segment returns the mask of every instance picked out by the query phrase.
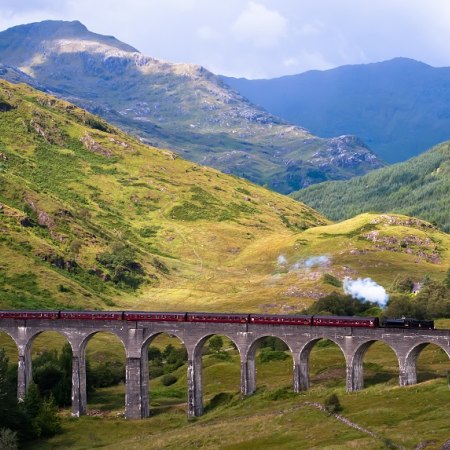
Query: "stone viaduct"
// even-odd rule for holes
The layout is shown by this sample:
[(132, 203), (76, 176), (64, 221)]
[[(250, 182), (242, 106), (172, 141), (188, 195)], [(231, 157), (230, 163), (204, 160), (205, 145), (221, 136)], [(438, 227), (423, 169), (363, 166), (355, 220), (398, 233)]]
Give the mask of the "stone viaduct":
[(154, 338), (163, 332), (179, 338), (186, 347), (188, 355), (188, 417), (199, 416), (203, 411), (202, 378), (202, 350), (206, 341), (213, 335), (224, 335), (234, 342), (240, 354), (241, 366), (240, 386), (242, 395), (249, 395), (256, 390), (255, 356), (258, 343), (263, 337), (274, 336), (285, 342), (289, 348), (293, 358), (293, 390), (297, 392), (309, 389), (309, 355), (315, 344), (322, 339), (328, 339), (336, 343), (344, 355), (346, 364), (346, 385), (349, 392), (363, 389), (363, 362), (365, 353), (374, 342), (382, 341), (392, 348), (398, 359), (399, 383), (402, 387), (417, 383), (416, 366), (419, 353), (429, 344), (436, 344), (450, 357), (450, 330), (429, 330), (413, 329), (330, 327), (285, 325), (267, 325), (244, 323), (143, 322), (137, 321), (89, 320), (53, 320), (31, 319), (24, 320), (0, 319), (0, 332), (5, 332), (14, 340), (18, 349), (18, 398), (23, 399), (32, 376), (31, 347), (34, 339), (44, 331), (56, 331), (66, 337), (71, 346), (73, 354), (72, 369), (72, 416), (86, 415), (87, 409), (85, 348), (90, 338), (98, 332), (110, 332), (117, 336), (124, 346), (126, 357), (126, 378), (125, 417), (129, 419), (140, 419), (149, 416), (148, 347)]

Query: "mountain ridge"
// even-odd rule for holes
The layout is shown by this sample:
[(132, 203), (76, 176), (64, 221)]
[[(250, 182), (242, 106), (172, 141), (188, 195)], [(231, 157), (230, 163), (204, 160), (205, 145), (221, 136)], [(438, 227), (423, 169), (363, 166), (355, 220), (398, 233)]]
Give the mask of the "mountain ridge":
[[(290, 124), (254, 106), (247, 100), (227, 87), (218, 77), (200, 66), (168, 63), (144, 56), (138, 52), (112, 49), (108, 42), (78, 39), (63, 39), (65, 24), (60, 22), (51, 25), (63, 27), (56, 40), (42, 38), (45, 30), (36, 34), (34, 45), (28, 46), (38, 51), (26, 49), (22, 57), (16, 34), (28, 30), (25, 26), (0, 32), (0, 61), (3, 65), (3, 78), (17, 81), (17, 72), (10, 78), (7, 66), (18, 68), (36, 81), (38, 87), (43, 88), (94, 112), (128, 131), (132, 132), (151, 145), (175, 150), (188, 159), (215, 167), (224, 172), (244, 177), (283, 193), (289, 192), (316, 182), (331, 179), (344, 179), (384, 165), (359, 139), (349, 136), (327, 139), (314, 136), (303, 127)], [(70, 27), (70, 37), (74, 33)], [(33, 29), (40, 24), (33, 24)]]
[(374, 63), (342, 66), (324, 71), (309, 71), (304, 73), (266, 80), (251, 80), (222, 77), (225, 82), (252, 101), (269, 111), (294, 123), (301, 123), (314, 133), (324, 136), (349, 133), (358, 135), (370, 146), (379, 157), (390, 163), (404, 161), (425, 151), (432, 146), (449, 139), (450, 113), (447, 102), (450, 97), (450, 68), (438, 68), (407, 58), (398, 57), (391, 60)]

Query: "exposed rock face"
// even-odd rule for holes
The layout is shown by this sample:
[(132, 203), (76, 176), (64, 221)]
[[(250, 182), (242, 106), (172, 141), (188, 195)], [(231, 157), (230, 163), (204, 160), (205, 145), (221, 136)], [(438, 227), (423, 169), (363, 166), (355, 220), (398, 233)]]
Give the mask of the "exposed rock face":
[(87, 133), (80, 139), (87, 150), (100, 154), (109, 158), (112, 157), (112, 152), (108, 149), (106, 149), (93, 139), (92, 136)]
[[(172, 64), (144, 56), (132, 47), (113, 38), (90, 33), (80, 22), (59, 22), (47, 21), (13, 28), (0, 33), (0, 55), (3, 77), (14, 82), (24, 81), (42, 89), (48, 89), (136, 134), (145, 142), (152, 145), (175, 150), (187, 158), (251, 180), (285, 193), (325, 180), (347, 178), (384, 165), (365, 145), (353, 136), (342, 136), (330, 139), (317, 138), (302, 127), (289, 124), (257, 107), (225, 85), (218, 77), (198, 65)], [(84, 143), (90, 151), (103, 152), (86, 136)], [(32, 126), (38, 133), (48, 135), (37, 120)]]

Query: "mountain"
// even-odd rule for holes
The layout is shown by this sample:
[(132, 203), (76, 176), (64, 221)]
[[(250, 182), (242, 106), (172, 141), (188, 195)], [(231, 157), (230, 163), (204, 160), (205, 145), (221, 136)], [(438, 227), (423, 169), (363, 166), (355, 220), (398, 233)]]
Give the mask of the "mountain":
[[(23, 85), (16, 85), (0, 80), (0, 308), (127, 308), (163, 310), (297, 311), (336, 288), (327, 282), (326, 272), (338, 278), (346, 276), (370, 276), (388, 286), (395, 274), (405, 272), (420, 279), (424, 272), (441, 278), (450, 262), (450, 256), (442, 249), (450, 247), (450, 237), (422, 221), (400, 216), (390, 221), (376, 215), (363, 215), (341, 224), (332, 225), (314, 210), (294, 200), (232, 176), (184, 160), (171, 151), (153, 148), (128, 135), (101, 119), (71, 104)], [(364, 236), (375, 229), (382, 229), (385, 235), (397, 236), (399, 232), (417, 236), (409, 254), (407, 245), (399, 251), (384, 248)], [(373, 258), (386, 259), (382, 268), (373, 263)]]
[(433, 222), (446, 231), (450, 232), (450, 142), (445, 142), (415, 158), (403, 163), (399, 163), (373, 172), (364, 176), (341, 182), (330, 182), (317, 185), (294, 193), (293, 197), (308, 204), (334, 220), (341, 220), (366, 211), (393, 212), (411, 215)]
[(302, 127), (293, 125), (262, 110), (226, 86), (218, 77), (199, 66), (184, 64), (172, 64), (144, 56), (135, 49), (115, 39), (90, 32), (79, 22), (46, 21), (38, 23), (14, 27), (0, 33), (0, 76), (12, 82), (23, 81), (45, 91), (51, 92), (105, 118), (112, 123), (136, 135), (148, 144), (171, 149), (189, 159), (250, 180), (283, 193), (287, 193), (317, 182), (333, 179), (345, 179), (385, 165), (359, 139), (348, 134), (326, 139), (315, 136)]
[(397, 58), (392, 60), (373, 64), (344, 66), (324, 71), (311, 71), (296, 75), (267, 80), (256, 80), (236, 79), (223, 77), (225, 82), (250, 100), (276, 115), (296, 124), (301, 124), (319, 136), (333, 136), (350, 133), (358, 135), (381, 158), (390, 163), (406, 160), (423, 152), (429, 148), (450, 138), (450, 68), (435, 68), (420, 62), (404, 58)]

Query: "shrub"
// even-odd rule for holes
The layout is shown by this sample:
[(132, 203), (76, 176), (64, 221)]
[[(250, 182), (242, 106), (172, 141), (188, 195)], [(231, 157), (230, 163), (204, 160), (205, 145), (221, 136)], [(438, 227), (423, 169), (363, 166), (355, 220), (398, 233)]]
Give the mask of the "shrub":
[(115, 284), (134, 289), (137, 289), (144, 280), (145, 273), (141, 264), (136, 261), (136, 253), (134, 249), (121, 243), (116, 243), (111, 246), (110, 251), (103, 252), (97, 255), (96, 260), (105, 267), (109, 269), (111, 275), (111, 279)]
[(18, 450), (17, 434), (11, 430), (7, 428), (3, 428), (1, 429), (0, 430), (0, 449), (5, 450)]
[(233, 399), (233, 395), (230, 393), (222, 392), (217, 394), (211, 399), (209, 403), (205, 408), (205, 412), (209, 411), (220, 406), (222, 406), (228, 404)]
[(331, 285), (335, 287), (342, 287), (342, 283), (339, 279), (328, 273), (325, 273), (322, 278), (323, 282)]
[(263, 348), (259, 356), (260, 362), (265, 363), (271, 361), (281, 361), (286, 359), (290, 357), (283, 351), (273, 350), (269, 348)]
[(334, 393), (327, 397), (324, 404), (324, 406), (328, 413), (333, 414), (337, 413), (343, 410), (339, 400), (338, 396)]
[(222, 348), (224, 343), (222, 337), (218, 335), (215, 335), (209, 339), (208, 346), (211, 351), (214, 352), (218, 353)]
[(154, 366), (150, 365), (149, 370), (149, 378), (152, 379), (156, 378), (164, 374), (164, 368), (160, 366)]
[(60, 419), (57, 414), (57, 408), (55, 404), (52, 395), (50, 398), (42, 402), (41, 406), (37, 415), (32, 422), (33, 428), (36, 432), (38, 436), (47, 437), (51, 437), (61, 431), (61, 423)]
[(285, 342), (278, 338), (272, 336), (268, 336), (263, 338), (260, 340), (260, 347), (263, 348), (269, 348), (272, 350), (280, 351), (284, 351), (288, 350), (288, 347)]
[(176, 376), (170, 373), (165, 375), (164, 375), (161, 380), (162, 384), (165, 386), (169, 386), (175, 383), (178, 379)]
[(92, 369), (93, 383), (93, 387), (107, 387), (115, 385), (125, 381), (125, 368), (123, 363), (117, 361), (115, 362), (102, 362), (96, 367)]

